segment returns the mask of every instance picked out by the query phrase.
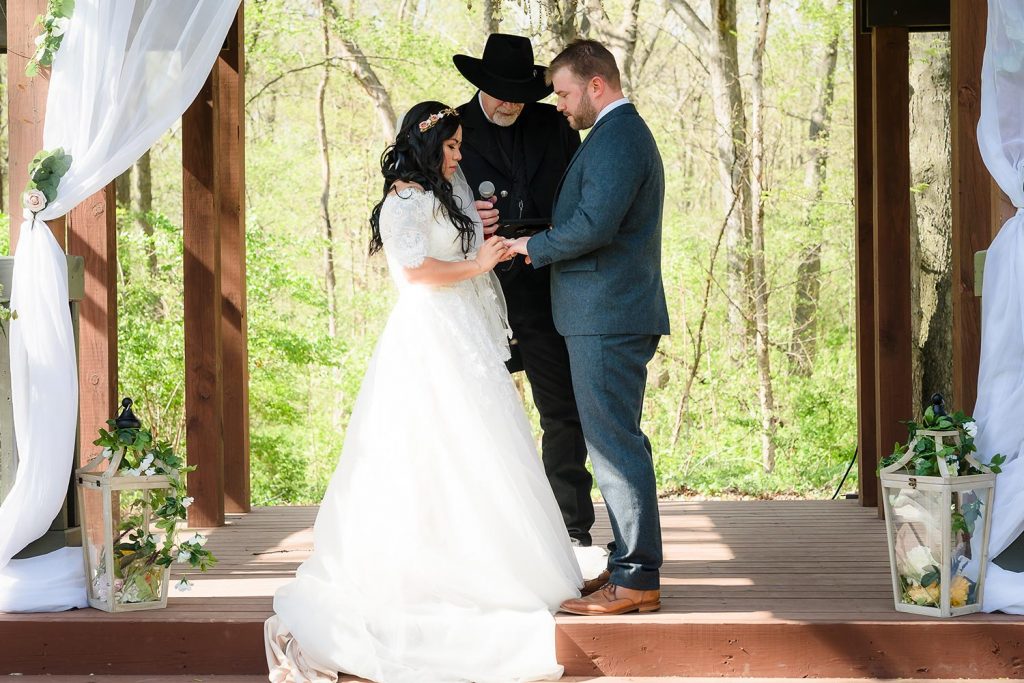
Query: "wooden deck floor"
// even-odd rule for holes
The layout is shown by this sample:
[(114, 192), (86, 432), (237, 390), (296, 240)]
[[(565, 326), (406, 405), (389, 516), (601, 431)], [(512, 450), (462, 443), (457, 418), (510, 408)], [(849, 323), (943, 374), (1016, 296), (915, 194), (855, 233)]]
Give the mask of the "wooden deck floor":
[[(1005, 615), (978, 615), (942, 620), (900, 614), (893, 610), (883, 524), (873, 511), (849, 501), (718, 501), (662, 503), (665, 556), (661, 612), (604, 619), (559, 615), (558, 657), (573, 676), (702, 676), (948, 678), (1024, 677), (1024, 619)], [(229, 526), (211, 531), (209, 546), (221, 561), (209, 574), (196, 576), (192, 592), (173, 595), (166, 610), (115, 615), (89, 610), (40, 615), (0, 615), (0, 672), (71, 674), (257, 674), (264, 670), (260, 627), (271, 611), (272, 592), (289, 578), (311, 549), (315, 507), (276, 507), (230, 517)], [(599, 542), (611, 537), (603, 514), (595, 531)]]

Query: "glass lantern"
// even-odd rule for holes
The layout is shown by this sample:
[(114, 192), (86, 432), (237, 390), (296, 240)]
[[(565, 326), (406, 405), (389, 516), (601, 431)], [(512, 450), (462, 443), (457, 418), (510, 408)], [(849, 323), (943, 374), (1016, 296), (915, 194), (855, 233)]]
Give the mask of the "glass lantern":
[(959, 474), (954, 456), (949, 462), (941, 455), (937, 456), (938, 476), (916, 475), (908, 465), (914, 456), (919, 437), (933, 437), (937, 454), (943, 450), (943, 443), (960, 445), (958, 430), (936, 430), (920, 429), (908, 445), (906, 453), (890, 465), (880, 470), (895, 606), (896, 611), (932, 616), (949, 617), (980, 611), (982, 604), (995, 474), (968, 454), (966, 460), (983, 474)]
[[(92, 607), (109, 612), (119, 612), (163, 608), (167, 604), (170, 569), (155, 562), (158, 539), (150, 532), (151, 498), (157, 492), (167, 493), (174, 490), (169, 476), (137, 474), (121, 469), (124, 451), (104, 451), (76, 471), (77, 502), (82, 532), (82, 544), (87, 582), (88, 601)], [(118, 427), (138, 427), (139, 423), (130, 410), (130, 399), (125, 399), (125, 409), (116, 421)], [(121, 531), (122, 522), (138, 516), (131, 525), (133, 532)]]

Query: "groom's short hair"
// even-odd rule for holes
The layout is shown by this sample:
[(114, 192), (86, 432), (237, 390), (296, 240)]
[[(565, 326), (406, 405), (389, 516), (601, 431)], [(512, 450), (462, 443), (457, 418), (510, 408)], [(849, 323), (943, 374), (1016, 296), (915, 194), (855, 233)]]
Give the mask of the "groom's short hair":
[(600, 77), (613, 87), (617, 88), (621, 87), (620, 74), (614, 56), (604, 45), (597, 41), (585, 39), (578, 39), (569, 44), (566, 48), (553, 59), (546, 72), (546, 81), (550, 85), (553, 74), (562, 68), (568, 68), (579, 79), (585, 82), (596, 76)]

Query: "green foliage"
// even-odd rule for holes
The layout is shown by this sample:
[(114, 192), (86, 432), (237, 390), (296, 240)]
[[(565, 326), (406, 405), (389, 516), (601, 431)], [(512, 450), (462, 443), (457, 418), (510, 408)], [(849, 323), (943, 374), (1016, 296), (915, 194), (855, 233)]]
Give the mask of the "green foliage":
[(25, 191), (38, 190), (44, 194), (47, 203), (51, 202), (56, 198), (58, 185), (71, 166), (72, 156), (68, 154), (61, 147), (51, 150), (43, 150), (35, 155), (29, 165), (29, 180)]
[(75, 4), (74, 0), (48, 0), (46, 14), (37, 16), (36, 23), (44, 31), (35, 39), (36, 51), (27, 63), (25, 73), (29, 78), (38, 75), (40, 68), (51, 66), (55, 55), (59, 49), (73, 13)]
[[(893, 453), (882, 459), (879, 468), (888, 467), (901, 459), (913, 443), (914, 455), (905, 467), (910, 468), (917, 476), (941, 476), (939, 461), (945, 461), (951, 475), (965, 475), (980, 474), (983, 472), (967, 458), (977, 450), (974, 441), (976, 430), (974, 419), (960, 411), (947, 415), (939, 415), (930, 404), (924, 412), (923, 422), (919, 425), (913, 421), (905, 421), (909, 434), (909, 440), (907, 445), (895, 444)], [(949, 437), (952, 443), (944, 443), (941, 449), (937, 447), (935, 437), (929, 434), (920, 434), (920, 430), (944, 431), (957, 434), (958, 442)], [(994, 473), (1001, 473), (1000, 465), (1005, 462), (1005, 455), (995, 454), (988, 465), (988, 470)]]

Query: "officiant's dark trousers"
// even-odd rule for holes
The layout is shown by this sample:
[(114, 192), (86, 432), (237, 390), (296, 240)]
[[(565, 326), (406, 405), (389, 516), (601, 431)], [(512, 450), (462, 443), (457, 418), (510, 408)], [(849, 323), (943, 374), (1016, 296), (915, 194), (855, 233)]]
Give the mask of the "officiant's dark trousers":
[(545, 319), (525, 320), (512, 323), (523, 368), (530, 382), (533, 397), (539, 413), (542, 432), (542, 457), (544, 468), (570, 537), (585, 546), (591, 545), (591, 529), (595, 520), (594, 506), (591, 497), (592, 477), (586, 466), (587, 450), (572, 388), (569, 358), (564, 338), (558, 334), (549, 316)]
[(647, 364), (654, 356), (660, 337), (647, 335), (586, 335), (566, 337), (577, 404), (587, 446), (599, 488), (606, 503), (614, 537), (614, 544), (609, 558), (610, 582), (623, 587), (640, 590), (659, 589), (663, 556), (655, 474), (651, 443), (640, 427), (647, 376)]

